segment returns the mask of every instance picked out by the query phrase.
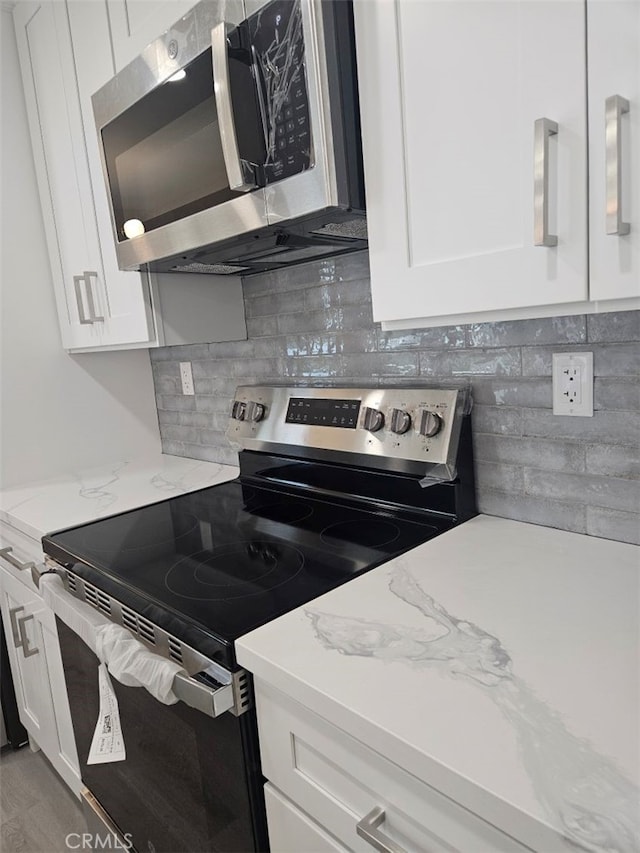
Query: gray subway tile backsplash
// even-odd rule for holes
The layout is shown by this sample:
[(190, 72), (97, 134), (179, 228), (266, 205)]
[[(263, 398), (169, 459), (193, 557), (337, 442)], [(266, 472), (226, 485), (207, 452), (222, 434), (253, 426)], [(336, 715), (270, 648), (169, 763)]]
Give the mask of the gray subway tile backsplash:
[[(640, 542), (639, 438), (640, 434), (640, 311), (390, 331), (384, 331), (372, 319), (366, 252), (250, 277), (243, 282), (249, 340), (157, 349), (151, 352), (162, 445), (165, 453), (236, 465), (238, 457), (223, 435), (236, 385), (287, 381), (298, 384), (471, 384), (474, 397), (473, 424), (478, 504), (481, 512), (624, 541)], [(551, 357), (554, 352), (594, 352), (594, 418), (557, 417), (551, 412)], [(192, 397), (181, 395), (178, 362), (191, 360), (196, 394)]]

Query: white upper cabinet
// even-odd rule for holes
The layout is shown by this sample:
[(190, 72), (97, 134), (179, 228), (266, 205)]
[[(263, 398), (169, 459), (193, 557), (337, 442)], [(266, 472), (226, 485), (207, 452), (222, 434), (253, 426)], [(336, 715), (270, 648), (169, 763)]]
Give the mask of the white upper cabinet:
[[(418, 318), (431, 325), (439, 319), (474, 315), (525, 316), (541, 305), (554, 314), (589, 301), (587, 178), (586, 28), (584, 0), (418, 0), (356, 0), (355, 9), (374, 319), (393, 323)], [(632, 295), (633, 288), (618, 290), (609, 277), (607, 299)], [(602, 46), (603, 63), (608, 62), (612, 49)]]
[(590, 297), (596, 300), (638, 296), (640, 289), (640, 0), (589, 0), (587, 7), (588, 57), (590, 240)]
[[(55, 291), (63, 345), (68, 350), (145, 345), (155, 340), (155, 332), (149, 306), (148, 286), (139, 273), (120, 273), (112, 261), (110, 222), (106, 241), (103, 211), (96, 212), (92, 174), (97, 149), (86, 143), (96, 135), (92, 125), (88, 130), (86, 110), (81, 109), (78, 92), (78, 79), (66, 2), (21, 2), (14, 9), (14, 19), (37, 175)], [(85, 34), (87, 44), (82, 46), (90, 53), (98, 73), (104, 58), (99, 34), (95, 31)], [(74, 11), (100, 9), (97, 3), (74, 3)], [(81, 87), (85, 105), (89, 85)]]
[(139, 55), (150, 42), (154, 40), (169, 28), (195, 5), (196, 0), (107, 0), (108, 13), (110, 21), (116, 70), (120, 70)]
[[(168, 27), (190, 3), (133, 2), (103, 3), (84, 0), (21, 0), (13, 11), (29, 123), (63, 345), (69, 351), (146, 347), (247, 338), (241, 283), (237, 278), (203, 275), (185, 279), (118, 269), (111, 218), (91, 100), (93, 94), (116, 73), (116, 41), (112, 42), (110, 13), (127, 11), (127, 20), (141, 23), (135, 32), (141, 34), (142, 20), (149, 20), (149, 33)], [(146, 18), (143, 11), (148, 7), (157, 11)], [(166, 25), (159, 22), (161, 10), (166, 16)]]

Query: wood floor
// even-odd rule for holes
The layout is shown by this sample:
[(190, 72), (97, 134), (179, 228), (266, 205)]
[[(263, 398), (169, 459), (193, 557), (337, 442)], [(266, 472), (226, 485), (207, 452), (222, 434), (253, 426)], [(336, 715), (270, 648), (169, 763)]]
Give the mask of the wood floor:
[(72, 850), (82, 850), (80, 837), (72, 836), (67, 844), (67, 836), (72, 833), (84, 833), (86, 829), (79, 802), (61, 780), (40, 752), (35, 753), (26, 747), (15, 751), (4, 748), (0, 754), (0, 850), (4, 853), (68, 853)]

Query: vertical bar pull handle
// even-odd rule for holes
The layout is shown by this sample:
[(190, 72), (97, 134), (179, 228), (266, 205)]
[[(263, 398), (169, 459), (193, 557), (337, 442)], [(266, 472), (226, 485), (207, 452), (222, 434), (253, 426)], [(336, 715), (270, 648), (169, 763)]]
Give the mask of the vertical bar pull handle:
[(22, 649), (23, 655), (26, 658), (38, 654), (40, 650), (35, 646), (30, 646), (25, 626), (27, 622), (34, 619), (33, 613), (29, 615), (20, 617), (17, 620), (18, 631), (20, 638), (20, 645)]
[(534, 128), (534, 246), (553, 247), (557, 245), (558, 239), (556, 235), (549, 234), (548, 227), (549, 199), (549, 137), (558, 133), (558, 123), (547, 118), (540, 118), (535, 121)]
[(612, 95), (605, 100), (605, 159), (606, 181), (606, 235), (622, 236), (630, 233), (630, 224), (622, 221), (622, 158), (621, 125), (622, 116), (629, 112), (630, 106), (628, 100), (619, 95)]
[(83, 281), (86, 284), (85, 274), (81, 275), (77, 275), (73, 276), (74, 286), (78, 310), (79, 322), (83, 325), (92, 324), (93, 321), (89, 315), (85, 312), (85, 301), (83, 297), (82, 288)]
[(90, 322), (104, 322), (104, 316), (97, 314), (95, 304), (91, 279), (93, 277), (97, 279), (99, 274), (95, 271), (85, 271), (83, 276), (85, 283), (88, 305), (90, 316)]
[[(91, 277), (98, 278), (98, 273), (94, 271), (84, 271), (82, 275), (73, 276), (76, 297), (80, 324), (91, 324), (104, 321), (104, 317), (97, 314), (91, 281)], [(82, 287), (84, 283), (84, 290), (85, 296), (83, 299)], [(85, 298), (87, 310), (85, 312)]]
[(25, 610), (23, 606), (17, 606), (9, 610), (9, 614), (12, 634), (14, 645), (16, 649), (22, 647), (22, 641), (21, 634), (18, 627), (17, 620), (17, 615)]

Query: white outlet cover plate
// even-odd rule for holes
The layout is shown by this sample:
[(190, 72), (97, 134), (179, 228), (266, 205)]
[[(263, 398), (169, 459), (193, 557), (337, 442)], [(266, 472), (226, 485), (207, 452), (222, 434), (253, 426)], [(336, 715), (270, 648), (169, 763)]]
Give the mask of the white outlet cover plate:
[(182, 388), (182, 393), (185, 395), (194, 395), (194, 389), (191, 362), (180, 362), (179, 365)]
[[(553, 415), (593, 417), (593, 352), (579, 352), (577, 353), (552, 353)], [(568, 370), (580, 383), (580, 390), (578, 396), (578, 402), (572, 402), (568, 400), (566, 379)]]

